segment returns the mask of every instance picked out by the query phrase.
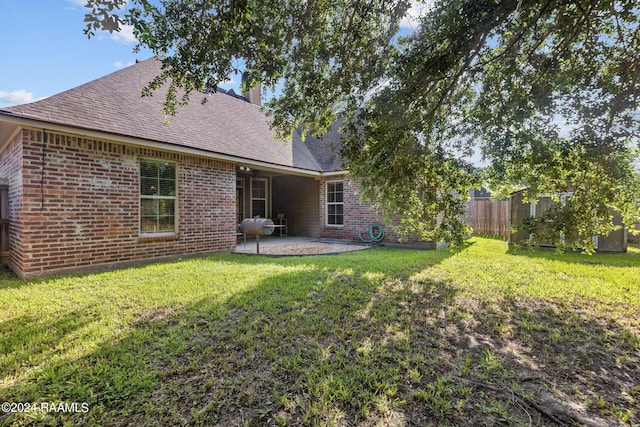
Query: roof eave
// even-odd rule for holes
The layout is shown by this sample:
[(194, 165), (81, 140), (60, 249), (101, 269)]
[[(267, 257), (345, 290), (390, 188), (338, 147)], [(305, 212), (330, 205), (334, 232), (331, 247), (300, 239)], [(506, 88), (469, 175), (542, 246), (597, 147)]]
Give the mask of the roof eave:
[(251, 159), (195, 148), (159, 141), (138, 138), (120, 134), (101, 131), (38, 119), (21, 116), (5, 110), (0, 110), (0, 122), (5, 122), (27, 128), (40, 129), (44, 128), (55, 131), (85, 137), (120, 143), (132, 146), (156, 149), (207, 158), (244, 164), (270, 171), (287, 172), (291, 174), (312, 177), (322, 177), (323, 172)]
[(337, 170), (333, 171), (323, 171), (321, 175), (325, 177), (333, 177), (337, 176), (348, 175), (348, 170)]

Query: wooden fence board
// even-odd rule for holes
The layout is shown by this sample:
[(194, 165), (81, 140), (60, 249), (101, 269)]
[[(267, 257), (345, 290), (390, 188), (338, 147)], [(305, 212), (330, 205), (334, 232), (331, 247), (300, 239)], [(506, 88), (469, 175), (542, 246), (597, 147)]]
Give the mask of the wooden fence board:
[(474, 218), (473, 225), (474, 233), (485, 235), (492, 235), (508, 237), (510, 229), (509, 206), (509, 202), (486, 199), (474, 200)]

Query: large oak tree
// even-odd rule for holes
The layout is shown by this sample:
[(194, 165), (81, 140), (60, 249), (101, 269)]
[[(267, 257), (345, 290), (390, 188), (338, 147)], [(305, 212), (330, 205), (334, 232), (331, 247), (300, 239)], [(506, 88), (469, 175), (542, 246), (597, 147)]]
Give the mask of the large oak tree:
[(247, 72), (247, 84), (279, 89), (265, 105), (279, 134), (285, 139), (296, 127), (320, 135), (338, 119), (342, 119), (345, 137), (341, 152), (351, 175), (362, 180), (365, 196), (376, 200), (387, 217), (401, 218), (400, 231), (459, 244), (468, 230), (460, 220), (466, 190), (480, 181), (480, 173), (464, 156), (477, 146), (491, 165), (483, 172), (494, 190), (504, 193), (524, 187), (529, 198), (569, 191), (574, 195), (544, 215), (545, 228), (529, 220), (528, 224), (538, 238), (559, 241), (562, 235), (583, 236), (574, 243), (578, 248), (591, 249), (593, 234), (608, 234), (613, 228), (611, 208), (621, 212), (627, 226), (639, 220), (640, 186), (634, 163), (638, 157), (640, 66), (640, 10), (635, 0), (442, 0), (428, 3), (417, 30), (407, 37), (397, 37), (400, 22), (412, 4), (404, 0), (284, 0), (280, 1), (248, 0), (88, 0), (87, 33), (118, 30), (123, 24), (132, 26), (140, 44), (165, 59), (162, 74), (148, 85), (149, 92), (165, 83), (171, 87), (164, 106), (169, 114), (179, 113), (179, 104), (198, 92), (212, 91), (235, 72)]

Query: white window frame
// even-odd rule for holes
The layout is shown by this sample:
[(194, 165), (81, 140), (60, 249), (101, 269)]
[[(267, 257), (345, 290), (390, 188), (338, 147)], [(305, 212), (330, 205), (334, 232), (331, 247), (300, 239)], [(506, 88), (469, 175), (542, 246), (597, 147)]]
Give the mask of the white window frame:
[[(253, 210), (254, 200), (264, 200), (265, 204), (265, 218), (270, 218), (270, 181), (268, 177), (262, 177), (258, 178), (251, 178), (250, 193), (250, 214), (253, 218)], [(260, 181), (265, 183), (265, 198), (254, 198), (253, 190), (254, 186), (254, 182), (258, 182), (256, 181)]]
[[(140, 158), (138, 162), (139, 179), (138, 182), (139, 210), (139, 232), (140, 236), (151, 237), (174, 236), (178, 234), (178, 225), (179, 223), (178, 192), (179, 187), (178, 182), (178, 166), (176, 162), (153, 158)], [(174, 180), (175, 190), (175, 196), (143, 195), (141, 190), (142, 176), (142, 162), (166, 163), (174, 165), (175, 176)], [(173, 231), (159, 231), (155, 232), (142, 230), (142, 199), (161, 200), (174, 200), (174, 222)]]
[[(344, 220), (345, 212), (344, 214), (345, 196), (345, 180), (332, 180), (326, 182), (325, 189), (325, 223), (327, 227), (335, 227), (339, 228), (344, 227)], [(329, 207), (330, 205), (334, 206), (338, 205), (342, 205), (342, 224), (329, 224)], [(329, 188), (330, 184), (337, 184), (342, 183), (342, 202), (329, 202)]]

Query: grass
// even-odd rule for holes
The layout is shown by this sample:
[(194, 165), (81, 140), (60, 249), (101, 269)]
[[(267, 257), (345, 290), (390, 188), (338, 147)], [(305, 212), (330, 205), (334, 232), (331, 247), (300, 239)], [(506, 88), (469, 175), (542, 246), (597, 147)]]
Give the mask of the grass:
[(267, 258), (230, 254), (149, 265), (106, 273), (70, 276), (24, 282), (6, 275), (0, 279), (0, 403), (87, 403), (88, 411), (39, 411), (0, 413), (0, 423), (11, 425), (264, 425), (473, 425), (636, 424), (640, 423), (640, 251), (622, 255), (592, 255), (519, 250), (494, 239), (472, 238), (460, 252), (380, 248), (334, 256)]

